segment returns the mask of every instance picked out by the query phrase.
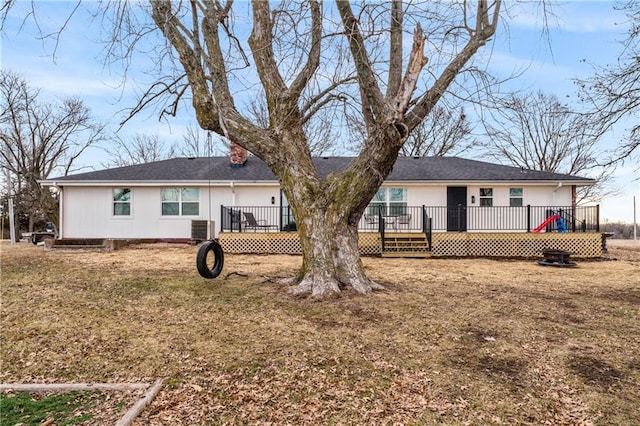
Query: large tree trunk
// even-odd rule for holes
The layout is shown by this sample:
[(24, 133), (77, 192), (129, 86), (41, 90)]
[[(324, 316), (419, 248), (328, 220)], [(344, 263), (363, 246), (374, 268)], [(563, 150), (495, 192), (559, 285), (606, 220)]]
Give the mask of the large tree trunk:
[(291, 291), (295, 294), (309, 293), (314, 297), (322, 297), (332, 293), (338, 293), (348, 286), (361, 293), (367, 293), (375, 289), (382, 289), (382, 286), (370, 280), (365, 273), (358, 249), (358, 234), (357, 225), (349, 224), (345, 218), (345, 212), (335, 204), (324, 209), (317, 206), (307, 206), (302, 212), (298, 213), (299, 235), (303, 252), (303, 265)]
[(404, 137), (395, 124), (380, 127), (373, 136), (375, 143), (371, 142), (371, 152), (354, 160), (345, 170), (323, 178), (316, 171), (309, 151), (304, 149), (306, 139), (301, 126), (291, 126), (284, 132), (281, 146), (288, 147), (300, 144), (299, 148), (284, 153), (284, 156), (264, 157), (278, 177), (293, 211), (303, 252), (303, 263), (298, 275), (292, 281), (294, 294), (310, 293), (315, 298), (337, 293), (348, 287), (362, 294), (384, 288), (367, 277), (360, 256), (358, 242), (358, 224), (371, 199), (381, 184), (391, 171)]

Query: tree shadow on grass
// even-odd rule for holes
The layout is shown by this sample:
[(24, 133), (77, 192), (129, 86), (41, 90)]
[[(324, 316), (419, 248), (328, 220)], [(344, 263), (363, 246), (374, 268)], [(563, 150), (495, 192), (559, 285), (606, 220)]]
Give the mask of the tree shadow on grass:
[(595, 357), (587, 355), (573, 355), (567, 361), (567, 365), (569, 369), (580, 377), (585, 383), (603, 388), (608, 388), (620, 382), (623, 377), (623, 373), (609, 364)]

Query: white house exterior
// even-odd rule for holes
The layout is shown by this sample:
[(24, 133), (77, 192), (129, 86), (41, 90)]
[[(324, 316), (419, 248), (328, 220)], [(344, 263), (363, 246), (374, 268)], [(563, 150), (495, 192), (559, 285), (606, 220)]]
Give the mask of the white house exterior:
[[(275, 177), (261, 160), (251, 156), (243, 166), (230, 165), (228, 157), (180, 158), (132, 166), (103, 170), (50, 179), (40, 182), (60, 190), (60, 221), (58, 225), (59, 239), (91, 238), (128, 239), (191, 239), (193, 221), (206, 221), (215, 225), (209, 231), (210, 237), (219, 233), (223, 222), (221, 205), (229, 208), (250, 207), (276, 208), (287, 205)], [(435, 222), (439, 209), (461, 206), (471, 221), (471, 211), (482, 211), (480, 207), (514, 207), (537, 206), (566, 208), (575, 206), (576, 187), (594, 184), (594, 180), (573, 176), (528, 170), (454, 157), (400, 157), (371, 206), (378, 204), (391, 211), (412, 206), (426, 206)], [(323, 157), (314, 159), (321, 176), (342, 169), (353, 159), (345, 157)], [(516, 209), (498, 211), (498, 215), (509, 214)], [(544, 217), (533, 218), (534, 226)]]

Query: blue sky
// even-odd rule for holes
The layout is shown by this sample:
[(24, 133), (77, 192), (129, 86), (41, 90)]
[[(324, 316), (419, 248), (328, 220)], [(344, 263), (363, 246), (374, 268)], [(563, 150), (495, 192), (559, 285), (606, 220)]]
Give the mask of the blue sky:
[[(611, 2), (569, 1), (553, 7), (557, 19), (549, 20), (550, 40), (546, 41), (542, 35), (542, 13), (535, 4), (512, 15), (507, 24), (499, 28), (493, 44), (488, 45), (485, 53), (490, 54), (489, 70), (507, 75), (520, 70), (522, 75), (508, 84), (513, 88), (534, 91), (540, 89), (570, 103), (576, 99), (573, 78), (589, 76), (591, 69), (590, 63), (600, 65), (613, 63), (620, 46), (617, 40), (623, 39), (625, 29), (623, 16), (615, 14)], [(146, 77), (139, 74), (123, 83), (119, 68), (111, 70), (103, 64), (101, 48), (96, 46), (97, 32), (76, 18), (61, 39), (56, 51), (55, 62), (51, 55), (55, 46), (51, 40), (36, 40), (37, 32), (31, 20), (24, 24), (16, 15), (31, 3), (25, 1), (16, 3), (16, 8), (5, 23), (0, 48), (0, 67), (17, 71), (34, 87), (41, 88), (43, 95), (55, 98), (77, 96), (83, 99), (95, 116), (110, 123), (114, 132), (127, 107), (133, 106), (135, 94), (141, 91)], [(633, 195), (640, 208), (640, 183), (634, 173), (637, 164), (628, 162), (617, 169), (616, 180), (621, 192), (620, 196), (608, 198), (602, 202), (603, 220), (633, 222)], [(119, 131), (122, 138), (141, 133), (158, 135), (169, 145), (180, 141), (187, 125), (196, 125), (188, 112), (168, 123), (159, 121), (154, 110), (139, 114)], [(45, 1), (38, 3), (40, 28), (55, 30), (74, 3)], [(88, 151), (81, 159), (82, 165), (99, 168), (106, 154), (97, 147)], [(624, 133), (619, 129), (608, 136), (608, 143), (613, 145)]]

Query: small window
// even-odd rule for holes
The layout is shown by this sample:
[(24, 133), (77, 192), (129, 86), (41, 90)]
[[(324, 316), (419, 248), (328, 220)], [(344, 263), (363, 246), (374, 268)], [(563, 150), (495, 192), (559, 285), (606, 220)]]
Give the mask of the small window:
[(521, 188), (510, 188), (509, 193), (510, 191), (510, 206), (513, 207), (522, 207), (523, 205), (523, 189)]
[(483, 207), (489, 207), (493, 206), (493, 189), (491, 188), (480, 188), (480, 206)]
[(131, 216), (131, 190), (128, 188), (113, 188), (113, 216)]
[(162, 201), (162, 216), (195, 216), (199, 215), (199, 189), (195, 188), (164, 188), (161, 193)]
[(182, 215), (186, 215), (195, 216), (199, 215), (199, 190), (196, 188), (185, 188), (181, 190), (182, 211)]
[(179, 209), (179, 202), (180, 190), (173, 188), (166, 188), (162, 190), (162, 216), (177, 216), (180, 214)]

